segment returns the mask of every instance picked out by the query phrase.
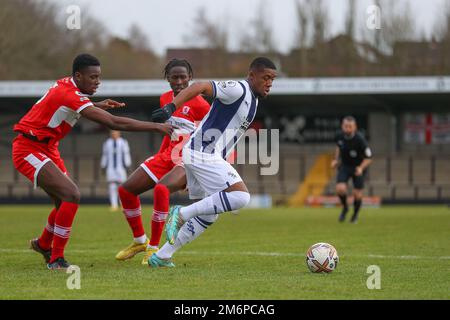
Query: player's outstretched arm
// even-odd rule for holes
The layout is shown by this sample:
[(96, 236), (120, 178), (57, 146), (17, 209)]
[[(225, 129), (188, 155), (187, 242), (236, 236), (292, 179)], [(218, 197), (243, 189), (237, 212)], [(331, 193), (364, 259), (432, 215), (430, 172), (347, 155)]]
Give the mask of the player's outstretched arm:
[(197, 96), (201, 94), (203, 95), (213, 97), (213, 84), (209, 81), (200, 81), (202, 82), (197, 82), (182, 90), (175, 98), (172, 102), (152, 112), (152, 120), (156, 122), (164, 122), (169, 119), (172, 114), (176, 109), (180, 107), (185, 103)]
[(114, 130), (127, 131), (157, 131), (163, 134), (172, 135), (174, 128), (171, 124), (164, 124), (151, 122), (141, 121), (129, 118), (123, 117), (115, 116), (99, 108), (88, 107), (79, 112), (82, 116), (88, 119), (106, 126), (110, 129)]

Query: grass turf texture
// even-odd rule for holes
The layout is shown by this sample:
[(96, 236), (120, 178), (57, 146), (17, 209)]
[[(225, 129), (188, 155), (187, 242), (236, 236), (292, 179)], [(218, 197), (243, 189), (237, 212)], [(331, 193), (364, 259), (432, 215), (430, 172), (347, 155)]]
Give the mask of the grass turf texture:
[[(28, 240), (39, 235), (51, 208), (47, 206), (0, 206), (0, 299), (450, 299), (450, 209), (443, 207), (384, 207), (380, 209), (362, 209), (360, 222), (355, 225), (337, 223), (339, 209), (301, 209), (241, 210), (239, 215), (225, 214), (199, 238), (179, 251), (174, 258), (177, 267), (173, 269), (152, 269), (140, 265), (142, 255), (125, 262), (114, 261), (115, 254), (132, 241), (130, 231), (121, 212), (109, 212), (108, 207), (81, 205), (76, 218), (66, 254), (67, 260), (81, 268), (81, 290), (70, 290), (65, 286), (69, 273), (47, 270), (41, 256), (28, 249)], [(330, 274), (312, 274), (307, 269), (304, 256), (309, 246), (317, 242), (329, 242), (337, 248), (340, 260), (337, 270)], [(369, 265), (378, 265), (381, 269), (381, 290), (369, 290), (366, 286)], [(144, 222), (148, 231), (150, 208), (144, 207)]]

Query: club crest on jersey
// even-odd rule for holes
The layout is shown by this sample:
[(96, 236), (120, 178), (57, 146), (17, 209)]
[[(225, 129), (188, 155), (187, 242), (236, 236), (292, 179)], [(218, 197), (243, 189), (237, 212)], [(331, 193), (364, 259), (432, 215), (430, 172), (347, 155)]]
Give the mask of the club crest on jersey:
[(87, 97), (90, 95), (84, 94), (76, 90), (75, 93), (77, 95), (83, 97)]
[(190, 107), (188, 106), (183, 106), (181, 113), (185, 115), (189, 115), (188, 114), (190, 110)]
[(219, 85), (223, 88), (225, 89), (227, 87), (235, 87), (236, 85), (236, 81), (230, 80), (228, 81), (223, 81), (219, 82)]

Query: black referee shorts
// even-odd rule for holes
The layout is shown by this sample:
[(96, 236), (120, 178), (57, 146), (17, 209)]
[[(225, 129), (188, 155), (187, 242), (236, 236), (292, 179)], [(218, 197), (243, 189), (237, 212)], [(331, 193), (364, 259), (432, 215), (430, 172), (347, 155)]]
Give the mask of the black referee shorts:
[(356, 189), (363, 189), (364, 187), (364, 182), (366, 174), (366, 171), (363, 171), (363, 173), (360, 177), (355, 175), (355, 171), (356, 167), (350, 166), (341, 166), (338, 168), (337, 177), (337, 183), (347, 183), (350, 178), (352, 179), (353, 183), (353, 187)]

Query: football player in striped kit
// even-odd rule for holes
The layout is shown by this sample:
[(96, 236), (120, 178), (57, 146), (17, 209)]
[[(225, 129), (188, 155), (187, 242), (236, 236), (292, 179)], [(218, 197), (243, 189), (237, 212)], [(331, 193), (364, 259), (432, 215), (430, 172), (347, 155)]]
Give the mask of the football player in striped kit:
[(164, 122), (188, 100), (200, 94), (214, 98), (210, 111), (199, 125), (183, 148), (182, 158), (184, 165), (190, 199), (203, 199), (188, 206), (174, 206), (169, 211), (166, 228), (167, 242), (155, 253), (148, 259), (148, 264), (153, 267), (174, 267), (171, 257), (179, 248), (195, 239), (209, 226), (217, 219), (218, 214), (237, 210), (247, 205), (250, 199), (249, 191), (236, 170), (225, 160), (232, 151), (255, 117), (259, 98), (267, 97), (277, 74), (275, 65), (270, 59), (263, 57), (257, 57), (250, 65), (247, 79), (242, 81), (203, 81), (195, 83), (184, 90), (174, 98), (172, 102), (152, 113), (152, 120), (158, 122)]
[(103, 143), (103, 151), (101, 161), (101, 168), (105, 170), (108, 187), (111, 211), (116, 211), (118, 208), (118, 186), (126, 180), (127, 176), (127, 168), (130, 167), (131, 163), (130, 149), (127, 140), (121, 137), (121, 131), (111, 130), (109, 138)]

